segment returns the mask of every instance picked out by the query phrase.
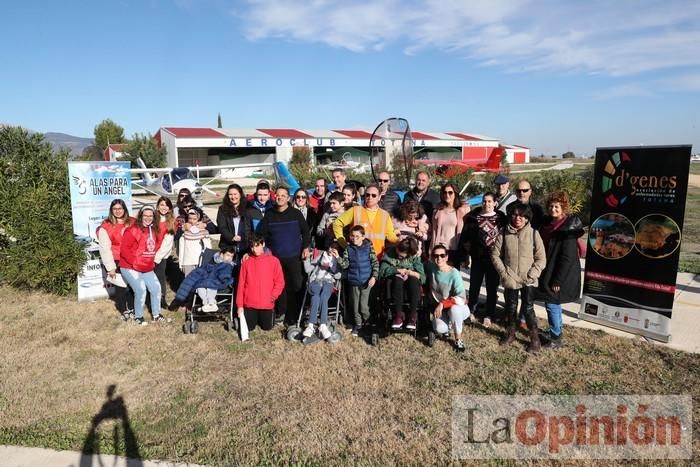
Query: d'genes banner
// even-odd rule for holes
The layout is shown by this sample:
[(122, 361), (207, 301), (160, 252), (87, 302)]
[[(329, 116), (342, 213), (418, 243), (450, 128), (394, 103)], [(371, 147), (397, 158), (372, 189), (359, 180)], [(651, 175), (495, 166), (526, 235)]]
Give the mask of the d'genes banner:
[(690, 145), (678, 146), (599, 148), (596, 155), (591, 217), (580, 318), (628, 331), (666, 342), (670, 340), (672, 312), (684, 217), (691, 149)]

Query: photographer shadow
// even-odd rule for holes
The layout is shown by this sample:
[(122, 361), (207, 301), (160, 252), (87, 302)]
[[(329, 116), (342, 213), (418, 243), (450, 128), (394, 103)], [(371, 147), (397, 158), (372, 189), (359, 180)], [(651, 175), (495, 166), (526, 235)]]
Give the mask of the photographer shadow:
[(127, 457), (126, 465), (130, 467), (138, 467), (143, 465), (135, 434), (131, 426), (126, 405), (121, 395), (115, 397), (116, 385), (112, 384), (107, 387), (106, 396), (107, 400), (103, 404), (98, 413), (93, 416), (90, 429), (84, 441), (80, 463), (80, 467), (89, 467), (94, 464), (102, 467), (104, 463), (100, 456), (100, 426), (107, 422), (113, 421), (112, 429), (113, 454)]

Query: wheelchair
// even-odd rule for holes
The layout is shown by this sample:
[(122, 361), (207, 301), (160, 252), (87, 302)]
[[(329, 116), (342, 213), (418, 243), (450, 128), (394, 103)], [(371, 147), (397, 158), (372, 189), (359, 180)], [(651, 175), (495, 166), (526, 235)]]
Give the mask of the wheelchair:
[[(421, 285), (419, 300), (417, 310), (417, 320), (415, 329), (407, 329), (406, 324), (407, 320), (404, 321), (404, 325), (399, 329), (392, 328), (393, 317), (394, 300), (389, 282), (386, 278), (381, 278), (374, 287), (377, 291), (374, 297), (370, 297), (370, 312), (371, 330), (369, 336), (371, 345), (379, 347), (380, 339), (388, 337), (391, 334), (410, 334), (416, 339), (421, 340), (422, 336), (427, 336), (430, 347), (435, 339), (434, 332), (431, 339), (432, 325), (429, 314), (429, 310), (426, 310), (426, 296), (425, 288)], [(407, 295), (402, 305), (403, 310), (409, 310), (410, 304)], [(408, 318), (407, 312), (404, 312), (404, 318)]]
[[(234, 333), (237, 329), (237, 321), (234, 313), (235, 309), (235, 286), (230, 286), (217, 292), (216, 297), (217, 307), (217, 311), (204, 311), (203, 306), (204, 304), (195, 289), (190, 307), (185, 313), (185, 321), (183, 325), (183, 332), (186, 334), (196, 334), (199, 330), (199, 322), (211, 320), (214, 318), (224, 318), (226, 330)], [(214, 249), (205, 249), (200, 258), (199, 267), (211, 261), (218, 250)]]
[[(342, 286), (342, 278), (335, 281), (332, 293), (328, 301), (328, 327), (331, 333), (331, 336), (328, 341), (335, 344), (342, 340), (342, 336), (338, 330), (339, 323), (345, 310), (345, 303), (343, 299)], [(321, 342), (322, 340), (317, 333), (309, 337), (303, 337), (302, 332), (302, 321), (308, 321), (310, 311), (307, 305), (309, 301), (310, 295), (307, 283), (305, 291), (296, 325), (288, 328), (286, 336), (288, 340), (292, 341), (301, 342), (305, 345), (312, 345)]]

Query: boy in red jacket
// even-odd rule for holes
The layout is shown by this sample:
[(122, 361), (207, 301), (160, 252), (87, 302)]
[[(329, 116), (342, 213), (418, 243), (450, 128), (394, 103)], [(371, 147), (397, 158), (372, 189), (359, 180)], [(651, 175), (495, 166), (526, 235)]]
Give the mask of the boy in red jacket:
[(263, 236), (257, 233), (252, 236), (250, 243), (251, 254), (242, 263), (236, 297), (237, 313), (239, 318), (244, 316), (249, 332), (253, 330), (258, 325), (264, 330), (272, 330), (274, 323), (274, 309), (275, 301), (279, 296), (284, 288), (284, 276), (279, 260), (270, 253), (264, 251), (265, 243)]

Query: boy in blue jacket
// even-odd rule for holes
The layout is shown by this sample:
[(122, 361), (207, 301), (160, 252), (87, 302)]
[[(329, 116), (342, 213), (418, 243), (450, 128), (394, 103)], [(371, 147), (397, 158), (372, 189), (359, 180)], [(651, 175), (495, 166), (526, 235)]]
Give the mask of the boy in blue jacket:
[(215, 254), (211, 262), (200, 267), (191, 272), (185, 279), (177, 290), (175, 301), (181, 303), (185, 303), (189, 294), (195, 289), (203, 302), (202, 311), (207, 312), (213, 312), (218, 310), (216, 298), (218, 291), (232, 285), (234, 281), (233, 276), (235, 249), (232, 247), (222, 247), (219, 252)]

